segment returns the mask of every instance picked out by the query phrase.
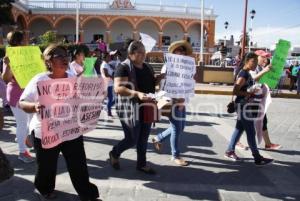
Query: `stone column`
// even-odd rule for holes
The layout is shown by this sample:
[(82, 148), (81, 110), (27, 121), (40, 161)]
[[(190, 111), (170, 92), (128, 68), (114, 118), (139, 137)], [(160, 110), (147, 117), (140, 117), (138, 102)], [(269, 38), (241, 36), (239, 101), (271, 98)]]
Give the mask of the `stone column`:
[(105, 39), (106, 44), (110, 44), (111, 42), (111, 32), (112, 31), (108, 30), (104, 33), (106, 34)]
[(160, 51), (162, 48), (163, 43), (162, 45), (163, 32), (161, 32), (163, 31), (159, 32), (159, 36), (158, 47)]
[(186, 32), (185, 31), (183, 40), (188, 40), (189, 35), (190, 34)]
[(136, 30), (134, 30), (133, 33), (133, 39), (135, 40), (139, 40), (139, 38), (140, 36), (138, 31)]
[(30, 42), (30, 30), (24, 30), (24, 40), (26, 45), (28, 45)]
[(80, 30), (79, 33), (79, 43), (84, 43), (84, 30)]

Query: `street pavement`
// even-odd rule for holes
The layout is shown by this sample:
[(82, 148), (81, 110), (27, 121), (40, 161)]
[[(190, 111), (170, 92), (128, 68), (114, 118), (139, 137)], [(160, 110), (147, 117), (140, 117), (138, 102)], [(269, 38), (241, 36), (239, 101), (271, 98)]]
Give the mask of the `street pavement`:
[[(93, 131), (85, 135), (85, 146), (91, 181), (98, 186), (103, 201), (173, 201), (206, 200), (246, 201), (254, 200), (258, 201), (285, 200), (300, 200), (300, 99), (288, 99), (274, 98), (268, 112), (269, 122), (269, 132), (273, 142), (281, 144), (283, 148), (277, 151), (264, 151), (264, 144), (260, 145), (262, 155), (276, 159), (274, 164), (264, 167), (256, 167), (253, 162), (250, 151), (238, 150), (237, 154), (245, 159), (243, 162), (234, 162), (224, 158), (224, 153), (235, 124), (235, 115), (226, 114), (226, 106), (231, 98), (230, 96), (202, 95), (196, 95), (190, 102), (188, 109), (187, 123), (184, 134), (180, 138), (182, 155), (191, 165), (187, 167), (178, 167), (170, 159), (170, 148), (168, 139), (164, 144), (163, 151), (160, 155), (154, 151), (152, 143), (149, 143), (147, 157), (150, 164), (157, 170), (158, 174), (154, 176), (145, 175), (135, 170), (136, 152), (133, 148), (122, 154), (120, 171), (113, 170), (108, 163), (108, 153), (114, 144), (124, 137), (118, 118), (107, 120), (105, 111), (102, 112), (97, 128)], [(17, 159), (18, 154), (17, 145), (14, 141), (15, 137), (15, 119), (11, 116), (5, 116), (5, 128), (0, 133), (0, 145), (15, 169), (15, 176), (9, 180), (0, 184), (0, 201), (10, 201), (19, 200), (38, 201), (42, 199), (35, 193), (33, 183), (36, 166), (35, 164), (25, 164)], [(70, 180), (63, 157), (60, 156), (58, 166), (56, 182), (56, 188), (58, 196), (57, 201), (70, 201), (79, 200)], [(152, 130), (149, 142), (154, 135), (168, 126), (168, 119), (162, 119)], [(244, 134), (241, 142), (246, 142)]]

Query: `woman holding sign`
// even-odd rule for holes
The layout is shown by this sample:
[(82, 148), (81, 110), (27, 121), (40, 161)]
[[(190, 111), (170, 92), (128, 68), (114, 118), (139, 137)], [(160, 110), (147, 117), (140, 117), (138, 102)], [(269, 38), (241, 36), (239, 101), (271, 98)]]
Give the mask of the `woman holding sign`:
[(137, 153), (137, 164), (136, 169), (146, 174), (155, 174), (156, 172), (146, 164), (146, 153), (149, 135), (152, 123), (145, 120), (146, 111), (144, 106), (153, 99), (146, 94), (155, 93), (155, 87), (156, 79), (152, 67), (144, 62), (146, 57), (145, 48), (142, 42), (130, 40), (128, 49), (128, 58), (117, 67), (114, 77), (114, 91), (118, 96), (116, 100), (116, 110), (121, 122), (125, 137), (118, 144), (114, 146), (112, 150), (109, 154), (111, 166), (116, 170), (120, 169), (119, 158), (124, 151), (136, 145)]
[(40, 81), (72, 77), (73, 75), (66, 72), (68, 68), (68, 55), (66, 50), (63, 46), (55, 45), (50, 45), (45, 50), (43, 54), (49, 72), (39, 74), (31, 80), (25, 89), (20, 99), (20, 105), (23, 110), (28, 113), (32, 113), (33, 117), (30, 124), (31, 131), (34, 136), (34, 147), (36, 151), (37, 165), (37, 169), (34, 183), (36, 188), (45, 199), (54, 199), (56, 196), (54, 192), (57, 167), (57, 160), (61, 151), (65, 159), (70, 177), (74, 187), (78, 194), (81, 200), (87, 201), (96, 200), (99, 196), (98, 189), (94, 184), (90, 183), (86, 160), (84, 145), (82, 136), (69, 141), (64, 141), (55, 147), (48, 149), (43, 149), (41, 142), (42, 133), (41, 132), (41, 117), (39, 112), (44, 108), (38, 102), (39, 94), (38, 96), (37, 83)]
[[(169, 118), (170, 123), (170, 127), (152, 139), (154, 146), (157, 151), (160, 151), (162, 147), (162, 143), (166, 138), (170, 137), (171, 151), (172, 156), (171, 160), (176, 164), (180, 166), (187, 166), (188, 162), (184, 160), (184, 159), (180, 157), (179, 142), (179, 136), (183, 134), (184, 129), (185, 125), (186, 113), (185, 105), (187, 101), (183, 98), (178, 99), (172, 98), (172, 113)], [(191, 45), (187, 41), (181, 40), (183, 41), (178, 41), (171, 44), (169, 48), (169, 52), (173, 54), (182, 55), (192, 55), (193, 50)], [(161, 73), (166, 73), (166, 68), (165, 64)]]
[[(20, 110), (18, 102), (23, 91), (18, 84), (10, 67), (10, 61), (8, 57), (4, 57), (4, 67), (2, 75), (3, 80), (7, 83), (6, 93), (7, 95), (7, 99), (16, 120), (16, 126), (17, 124), (16, 132), (16, 136), (18, 144), (20, 154), (17, 158), (25, 163), (30, 163), (35, 161), (31, 156), (27, 149), (25, 144), (26, 138), (29, 132), (28, 127), (29, 119), (29, 115), (25, 113), (21, 108)], [(23, 33), (19, 31), (14, 31), (7, 34), (7, 39), (10, 46), (15, 47), (23, 45), (23, 39), (24, 41)]]
[(244, 61), (245, 61), (243, 69), (239, 72), (234, 88), (233, 92), (237, 97), (235, 101), (237, 105), (237, 111), (238, 115), (235, 129), (232, 135), (230, 143), (224, 156), (234, 161), (240, 160), (240, 158), (236, 155), (235, 151), (235, 147), (243, 132), (246, 131), (247, 141), (251, 150), (256, 165), (261, 166), (269, 164), (273, 162), (273, 159), (264, 158), (260, 154), (258, 150), (255, 137), (256, 135), (254, 121), (257, 117), (257, 112), (253, 112), (253, 110), (257, 110), (257, 105), (251, 104), (250, 99), (251, 97), (255, 97), (256, 90), (248, 90), (254, 85), (254, 81), (249, 71), (255, 70), (258, 62), (257, 55), (254, 53), (248, 53), (245, 57)]

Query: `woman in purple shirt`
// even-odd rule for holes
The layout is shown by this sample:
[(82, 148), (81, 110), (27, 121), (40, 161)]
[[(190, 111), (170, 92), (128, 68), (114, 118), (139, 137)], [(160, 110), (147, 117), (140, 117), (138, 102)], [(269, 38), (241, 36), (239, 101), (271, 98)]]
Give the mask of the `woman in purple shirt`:
[[(16, 130), (16, 134), (19, 150), (19, 154), (18, 159), (26, 163), (30, 163), (34, 161), (34, 160), (30, 155), (25, 144), (26, 138), (29, 131), (28, 127), (29, 123), (29, 115), (19, 108), (19, 104), (18, 103), (21, 95), (23, 91), (20, 87), (16, 80), (10, 67), (10, 61), (8, 57), (4, 57), (3, 68), (2, 79), (7, 83), (7, 87), (6, 91), (8, 103), (10, 106), (16, 120), (16, 124), (17, 126)], [(7, 38), (9, 45), (14, 47), (23, 45), (23, 41), (24, 37), (22, 32), (18, 31), (13, 31), (8, 33)]]

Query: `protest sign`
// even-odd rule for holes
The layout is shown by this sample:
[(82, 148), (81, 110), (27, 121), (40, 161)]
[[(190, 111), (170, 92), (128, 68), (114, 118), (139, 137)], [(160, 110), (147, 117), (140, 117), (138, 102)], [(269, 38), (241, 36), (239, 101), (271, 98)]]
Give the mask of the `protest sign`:
[(166, 64), (166, 81), (164, 89), (166, 92), (166, 96), (172, 98), (186, 98), (190, 97), (194, 95), (194, 90), (195, 84), (194, 75), (196, 71), (195, 59), (191, 57), (187, 56), (179, 55), (168, 53), (165, 54)]
[(272, 89), (276, 88), (277, 85), (282, 74), (283, 69), (286, 62), (286, 59), (288, 55), (288, 52), (291, 46), (290, 42), (285, 40), (280, 39), (276, 46), (275, 53), (272, 59), (272, 67), (270, 71), (264, 75), (262, 77), (259, 81), (261, 83), (266, 84)]
[(56, 146), (65, 141), (75, 139), (81, 135), (90, 131), (96, 127), (98, 119), (100, 115), (106, 87), (102, 78), (90, 78), (81, 77), (77, 78), (54, 79), (38, 82), (39, 103), (45, 107), (41, 109), (40, 115), (42, 127), (42, 138), (41, 140), (43, 148), (51, 148)]
[(146, 53), (151, 52), (153, 48), (156, 44), (156, 40), (150, 36), (146, 34), (142, 33), (140, 33), (141, 38), (141, 42), (143, 43), (145, 47)]
[(95, 75), (94, 66), (95, 63), (97, 58), (95, 57), (86, 57), (84, 61), (84, 71), (83, 75), (86, 77), (91, 77)]
[(22, 89), (26, 87), (26, 86), (33, 77), (38, 74), (46, 71), (46, 67), (44, 62), (41, 56), (42, 54), (40, 48), (37, 46), (22, 46), (18, 47), (7, 47), (6, 50), (6, 55), (9, 57), (10, 61), (10, 67), (17, 82)]

